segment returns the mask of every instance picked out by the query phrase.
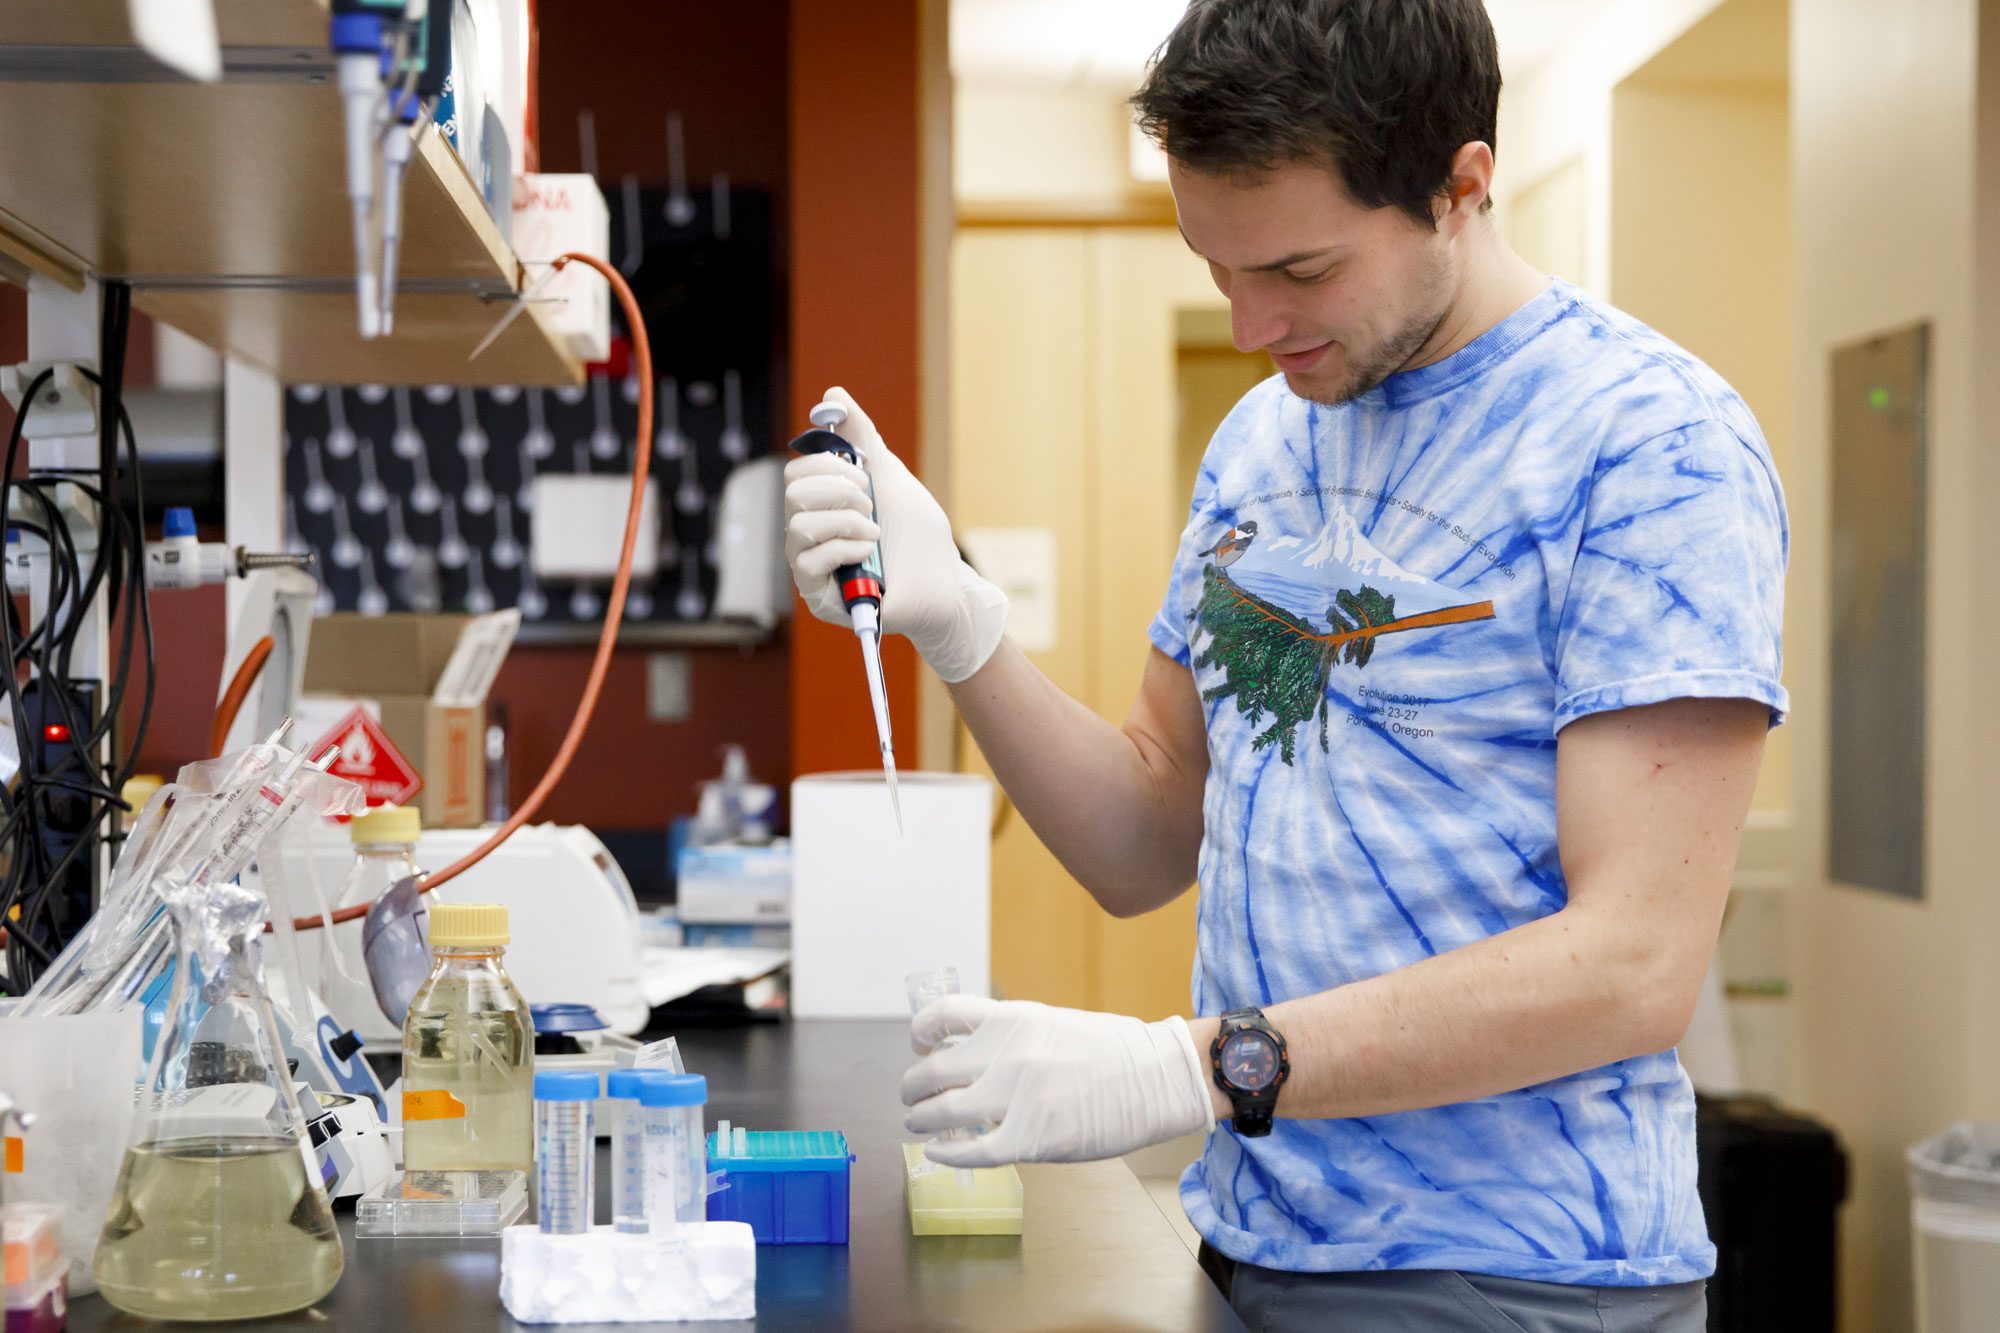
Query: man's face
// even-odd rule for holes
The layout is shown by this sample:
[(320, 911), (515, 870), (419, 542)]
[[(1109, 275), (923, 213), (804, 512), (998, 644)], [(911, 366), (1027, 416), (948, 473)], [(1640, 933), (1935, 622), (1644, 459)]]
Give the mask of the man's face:
[(1459, 275), (1451, 228), (1426, 229), (1398, 207), (1365, 208), (1352, 201), (1330, 168), (1292, 163), (1253, 175), (1223, 175), (1190, 170), (1169, 159), (1169, 174), (1183, 235), (1192, 249), (1208, 262), (1213, 279), (1231, 305), (1233, 342), (1243, 352), (1268, 350), (1296, 396), (1333, 405), (1367, 392), (1411, 361), (1447, 311)]

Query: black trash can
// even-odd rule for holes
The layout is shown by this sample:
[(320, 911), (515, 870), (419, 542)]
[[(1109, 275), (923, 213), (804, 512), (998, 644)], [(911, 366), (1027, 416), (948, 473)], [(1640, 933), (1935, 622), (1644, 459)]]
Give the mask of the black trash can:
[(1765, 1096), (1697, 1096), (1697, 1138), (1699, 1189), (1711, 1237), (1718, 1250), (1717, 1271), (1708, 1288), (1708, 1333), (1834, 1333), (1837, 1279), (1837, 1213), (1848, 1192), (1847, 1158), (1830, 1129), (1810, 1118), (1787, 1111)]

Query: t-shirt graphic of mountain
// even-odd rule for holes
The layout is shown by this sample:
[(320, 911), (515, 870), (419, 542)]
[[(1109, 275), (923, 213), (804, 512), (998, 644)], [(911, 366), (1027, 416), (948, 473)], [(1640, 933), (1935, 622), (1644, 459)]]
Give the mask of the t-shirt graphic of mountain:
[(1205, 701), (1235, 696), (1238, 710), (1255, 724), (1269, 711), (1274, 722), (1252, 740), (1255, 750), (1276, 743), (1287, 766), (1294, 761), (1296, 727), (1318, 712), (1321, 749), (1328, 748), (1327, 680), (1338, 663), (1365, 669), (1383, 636), (1494, 618), (1491, 601), (1465, 602), (1453, 591), (1405, 570), (1368, 541), (1350, 515), (1336, 509), (1325, 529), (1312, 542), (1286, 535), (1253, 542), (1225, 569), (1212, 562), (1205, 567), (1203, 594), (1193, 619), (1208, 639), (1192, 660), (1197, 669), (1220, 665), (1224, 680), (1203, 690)]

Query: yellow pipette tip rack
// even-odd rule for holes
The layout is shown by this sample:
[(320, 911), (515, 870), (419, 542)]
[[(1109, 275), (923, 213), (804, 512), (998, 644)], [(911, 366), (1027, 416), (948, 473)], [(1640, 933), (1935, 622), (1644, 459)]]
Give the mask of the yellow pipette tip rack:
[[(906, 1190), (913, 1235), (1018, 1235), (1022, 1233), (1023, 1187), (1019, 1173), (1013, 1165), (961, 1171), (937, 1165), (924, 1156), (924, 1143), (903, 1144), (906, 1173)], [(972, 1180), (969, 1186), (960, 1182), (968, 1174)]]

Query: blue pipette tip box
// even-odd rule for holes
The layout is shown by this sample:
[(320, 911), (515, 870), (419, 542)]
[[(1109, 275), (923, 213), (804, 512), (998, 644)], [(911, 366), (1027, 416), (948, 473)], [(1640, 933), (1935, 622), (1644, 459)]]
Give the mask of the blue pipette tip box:
[(836, 1131), (737, 1131), (726, 1140), (718, 1132), (707, 1137), (709, 1170), (725, 1172), (725, 1188), (707, 1196), (707, 1216), (709, 1221), (741, 1221), (750, 1224), (758, 1244), (847, 1244), (849, 1225), (849, 1167), (853, 1160), (843, 1133)]

